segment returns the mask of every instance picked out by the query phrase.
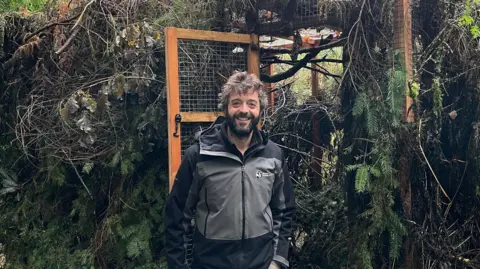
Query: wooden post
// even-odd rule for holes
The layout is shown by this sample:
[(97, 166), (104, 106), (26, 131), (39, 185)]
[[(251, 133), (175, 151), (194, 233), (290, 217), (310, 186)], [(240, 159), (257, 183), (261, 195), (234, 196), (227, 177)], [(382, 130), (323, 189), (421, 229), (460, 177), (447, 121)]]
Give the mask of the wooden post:
[[(395, 8), (394, 25), (394, 49), (402, 52), (402, 60), (405, 65), (406, 73), (405, 89), (407, 90), (407, 82), (411, 79), (413, 74), (412, 55), (412, 22), (410, 6), (409, 4), (410, 0), (397, 0)], [(403, 113), (402, 117), (404, 121), (409, 122), (414, 122), (414, 115), (413, 111), (408, 109), (412, 106), (413, 102), (412, 98), (406, 92), (405, 97), (403, 104)]]
[[(254, 74), (258, 77), (260, 77), (260, 65), (259, 44), (259, 36), (252, 33), (251, 37), (251, 41), (250, 45), (248, 49), (248, 58), (247, 62), (248, 66), (248, 72)], [(256, 46), (256, 49), (252, 48)]]
[[(269, 89), (270, 93), (268, 97), (269, 99), (269, 105), (272, 113), (274, 112), (275, 106), (275, 93), (273, 90), (275, 86), (275, 83), (268, 83), (267, 86), (268, 84), (267, 88)], [(268, 74), (269, 76), (273, 76), (275, 72), (274, 71), (274, 65), (272, 64), (268, 66)]]
[[(323, 151), (320, 145), (322, 145), (322, 141), (320, 129), (320, 120), (315, 112), (312, 116), (313, 136), (313, 163), (311, 167), (312, 171), (310, 186), (314, 189), (319, 189), (322, 185), (322, 169)], [(312, 70), (311, 74), (312, 94), (311, 92), (312, 101), (315, 102), (321, 100), (321, 95), (319, 89), (318, 72)], [(315, 63), (311, 65), (314, 67)], [(317, 57), (313, 58), (316, 59)]]
[[(412, 31), (411, 27), (412, 23), (410, 4), (410, 0), (396, 0), (394, 20), (394, 49), (400, 51), (402, 54), (402, 61), (405, 66), (406, 73), (405, 90), (405, 98), (403, 104), (403, 109), (402, 120), (406, 122), (414, 122), (414, 113), (410, 108), (414, 102), (408, 95), (408, 82), (412, 77), (413, 70), (412, 61)], [(406, 148), (401, 156), (399, 162), (400, 167), (399, 171), (400, 189), (403, 211), (406, 218), (411, 220), (412, 216), (412, 201), (410, 175), (410, 166), (411, 160), (407, 158), (408, 153)], [(404, 268), (409, 269), (414, 268), (414, 263), (413, 248), (411, 240), (407, 237), (404, 243)]]
[[(168, 27), (165, 29), (166, 51), (166, 65), (167, 89), (168, 133), (168, 141), (169, 171), (169, 191), (171, 191), (177, 170), (180, 165), (181, 159), (179, 152), (173, 152), (179, 150), (181, 147), (181, 143), (180, 136), (174, 136), (176, 125), (175, 120), (175, 116), (180, 113), (179, 94), (179, 85), (178, 62), (178, 46), (177, 29), (172, 27)], [(180, 134), (180, 124), (178, 124), (178, 129), (177, 133)]]

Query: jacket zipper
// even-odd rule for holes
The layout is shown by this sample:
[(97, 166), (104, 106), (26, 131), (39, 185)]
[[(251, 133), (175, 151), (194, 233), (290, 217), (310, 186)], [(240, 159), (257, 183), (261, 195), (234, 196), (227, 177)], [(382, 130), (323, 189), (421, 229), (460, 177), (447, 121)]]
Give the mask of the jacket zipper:
[(245, 229), (246, 215), (245, 197), (245, 193), (244, 170), (244, 164), (242, 164), (242, 176), (241, 180), (242, 186), (242, 217), (243, 215), (242, 224), (242, 239), (245, 239)]
[(209, 216), (210, 210), (208, 203), (207, 196), (207, 188), (204, 189), (205, 195), (205, 203), (207, 210), (207, 214), (205, 219), (204, 228), (204, 235), (206, 238), (207, 234), (206, 232), (207, 230), (207, 221)]

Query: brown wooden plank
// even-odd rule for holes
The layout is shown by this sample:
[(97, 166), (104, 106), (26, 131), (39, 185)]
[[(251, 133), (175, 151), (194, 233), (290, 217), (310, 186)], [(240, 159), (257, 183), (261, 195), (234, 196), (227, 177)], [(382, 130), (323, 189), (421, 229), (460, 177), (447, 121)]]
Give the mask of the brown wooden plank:
[[(270, 91), (269, 96), (269, 104), (271, 113), (273, 114), (275, 107), (275, 94), (273, 90), (275, 86), (275, 83), (266, 83), (268, 91)], [(275, 72), (274, 71), (274, 65), (272, 64), (268, 66), (268, 74), (269, 76), (273, 76)]]
[(177, 39), (190, 39), (197, 40), (214, 41), (221, 42), (240, 43), (244, 43), (249, 44), (251, 40), (249, 35), (245, 34), (231, 33), (223, 32), (207, 31), (203, 30), (185, 29), (177, 28)]
[[(260, 65), (259, 50), (257, 49), (252, 49), (252, 46), (249, 46), (248, 51), (248, 59), (247, 63), (248, 65), (248, 72), (254, 74), (258, 77), (260, 77)], [(258, 48), (259, 42), (259, 36), (257, 35), (251, 35), (249, 38), (254, 45)]]
[(182, 122), (214, 122), (218, 116), (222, 116), (225, 114), (222, 112), (181, 112), (182, 120)]
[[(250, 45), (248, 49), (247, 60), (248, 72), (254, 74), (259, 78), (260, 76), (260, 66), (259, 49), (253, 49)], [(253, 34), (249, 36), (250, 42), (251, 43), (257, 48), (259, 48), (259, 36), (257, 35)], [(263, 123), (262, 119), (257, 125), (257, 129), (262, 129)]]
[[(181, 161), (181, 142), (180, 137), (176, 137), (173, 135), (175, 131), (175, 115), (180, 113), (179, 94), (178, 53), (178, 49), (177, 28), (167, 27), (165, 30), (165, 44), (167, 89), (167, 102), (168, 132), (169, 176), (169, 191), (171, 190), (178, 169)], [(178, 126), (178, 133), (180, 133), (180, 126)]]

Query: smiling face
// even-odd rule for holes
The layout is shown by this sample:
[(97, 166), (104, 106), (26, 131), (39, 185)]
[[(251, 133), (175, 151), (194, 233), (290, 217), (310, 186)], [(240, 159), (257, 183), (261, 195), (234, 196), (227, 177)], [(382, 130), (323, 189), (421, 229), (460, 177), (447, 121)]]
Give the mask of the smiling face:
[(231, 133), (240, 138), (244, 137), (248, 137), (256, 127), (260, 119), (260, 104), (259, 95), (258, 91), (250, 90), (244, 93), (239, 92), (237, 93), (233, 93), (229, 98), (226, 114), (226, 121)]

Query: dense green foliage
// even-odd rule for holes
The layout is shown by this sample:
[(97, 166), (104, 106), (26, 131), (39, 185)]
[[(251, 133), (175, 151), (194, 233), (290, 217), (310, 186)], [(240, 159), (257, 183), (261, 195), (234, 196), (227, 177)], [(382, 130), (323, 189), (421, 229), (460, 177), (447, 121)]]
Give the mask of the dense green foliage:
[[(154, 44), (141, 41), (154, 39), (162, 29), (154, 30), (146, 24), (127, 24), (118, 13), (117, 25), (100, 25), (96, 30), (104, 35), (88, 36), (89, 32), (81, 32), (71, 48), (58, 56), (53, 56), (52, 41), (67, 40), (56, 30), (51, 37), (44, 37), (43, 43), (37, 43), (39, 50), (28, 50), (9, 39), (3, 48), (5, 52), (24, 50), (23, 56), (7, 58), (13, 69), (3, 73), (1, 82), (0, 145), (0, 179), (2, 183), (0, 237), (8, 268), (162, 268), (163, 212), (168, 183), (167, 177), (168, 157), (166, 135), (166, 105), (164, 97), (158, 96), (164, 84), (154, 77), (163, 77), (164, 67), (161, 41)], [(31, 32), (38, 26), (16, 14), (5, 16), (7, 38), (14, 36), (17, 23), (24, 26), (22, 30)], [(135, 57), (128, 56), (134, 49), (118, 38), (123, 28), (130, 32), (126, 35), (141, 46)], [(28, 53), (33, 53), (46, 60), (34, 62)], [(110, 49), (104, 39), (112, 42), (117, 39), (117, 46)], [(89, 14), (91, 23), (100, 18)], [(142, 69), (149, 61), (148, 72)], [(27, 122), (18, 119), (23, 117), (30, 117)]]
[(47, 1), (48, 0), (1, 0), (0, 3), (0, 12), (13, 11), (17, 11), (21, 9), (26, 9), (30, 11), (35, 11), (39, 10), (43, 8)]

